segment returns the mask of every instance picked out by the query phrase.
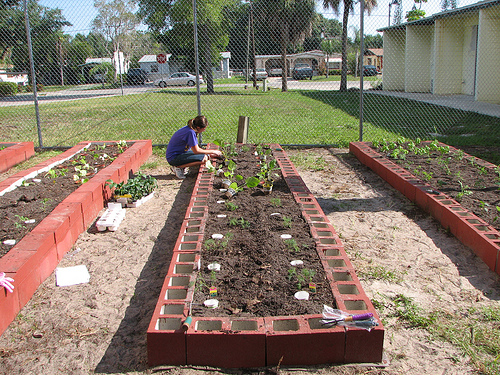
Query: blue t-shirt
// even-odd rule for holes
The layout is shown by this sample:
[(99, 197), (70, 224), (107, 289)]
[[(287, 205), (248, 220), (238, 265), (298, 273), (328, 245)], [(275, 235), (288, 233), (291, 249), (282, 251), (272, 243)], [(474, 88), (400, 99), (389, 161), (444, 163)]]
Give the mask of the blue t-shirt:
[(166, 156), (167, 161), (169, 161), (181, 154), (186, 152), (194, 146), (198, 145), (197, 135), (195, 131), (186, 125), (186, 126), (181, 128), (174, 133), (169, 142), (167, 147)]

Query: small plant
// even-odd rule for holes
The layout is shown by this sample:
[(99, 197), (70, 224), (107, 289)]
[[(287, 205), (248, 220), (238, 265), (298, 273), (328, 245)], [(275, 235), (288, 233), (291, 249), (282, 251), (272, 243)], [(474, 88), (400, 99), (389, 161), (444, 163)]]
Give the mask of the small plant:
[(295, 252), (299, 252), (300, 250), (300, 249), (295, 239), (291, 238), (289, 239), (285, 239), (284, 242), (287, 247), (289, 251)]
[(240, 207), (234, 203), (230, 201), (226, 201), (225, 204), (227, 210), (230, 211), (234, 211)]
[(271, 198), (270, 201), (271, 204), (276, 207), (281, 207), (282, 205), (281, 199), (279, 198)]
[(49, 198), (44, 198), (41, 200), (42, 206), (42, 211), (45, 212), (45, 211), (47, 208), (47, 207), (51, 201), (51, 199)]
[(461, 180), (458, 181), (461, 191), (458, 193), (457, 194), (456, 198), (459, 202), (463, 197), (464, 195), (466, 196), (471, 195), (474, 193), (468, 189), (470, 188), (468, 186), (463, 184)]
[(500, 206), (496, 206), (496, 208), (498, 215), (497, 215), (493, 218), (493, 222), (495, 222), (499, 219), (500, 215)]
[(226, 233), (222, 239), (215, 239), (211, 238), (207, 239), (204, 243), (205, 248), (210, 251), (222, 251), (227, 248), (229, 242), (233, 235), (233, 234), (229, 232), (227, 233)]
[(433, 173), (434, 172), (430, 172), (422, 171), (422, 173), (424, 180), (428, 181), (428, 182), (432, 179)]
[(459, 150), (454, 154), (454, 158), (459, 161), (461, 161), (464, 157), (464, 152), (463, 150)]
[(127, 148), (127, 142), (124, 140), (120, 140), (122, 141), (117, 142), (116, 146), (118, 147), (118, 151), (119, 153), (123, 153)]
[(18, 229), (26, 228), (26, 226), (24, 224), (29, 218), (23, 216), (17, 215), (15, 215), (16, 219), (14, 222), (14, 226)]
[(250, 226), (250, 222), (246, 220), (242, 217), (238, 218), (230, 218), (229, 221), (229, 225), (232, 226), (239, 226), (243, 229), (248, 229)]
[(286, 228), (291, 228), (292, 224), (292, 218), (290, 217), (284, 216), (282, 217), (283, 225)]

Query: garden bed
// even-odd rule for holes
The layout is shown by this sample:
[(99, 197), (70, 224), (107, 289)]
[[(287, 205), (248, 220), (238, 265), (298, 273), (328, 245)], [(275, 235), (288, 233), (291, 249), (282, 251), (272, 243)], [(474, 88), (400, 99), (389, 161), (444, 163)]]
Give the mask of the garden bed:
[[(109, 165), (91, 177), (87, 183), (75, 184), (73, 173), (67, 173), (71, 183), (64, 182), (57, 177), (50, 177), (49, 170), (59, 163), (58, 175), (64, 168), (62, 162), (89, 147), (90, 142), (83, 142), (58, 156), (27, 170), (18, 173), (8, 178), (0, 184), (0, 190), (3, 194), (2, 201), (3, 216), (8, 219), (2, 221), (2, 225), (13, 225), (12, 231), (18, 230), (14, 233), (3, 232), (2, 236), (8, 236), (10, 240), (16, 234), (16, 244), (7, 251), (0, 259), (0, 272), (5, 272), (7, 276), (14, 279), (14, 292), (10, 293), (5, 290), (0, 291), (0, 333), (4, 330), (20, 309), (26, 303), (43, 280), (50, 275), (64, 255), (71, 247), (79, 235), (93, 222), (109, 196), (109, 189), (105, 188), (106, 180), (111, 179), (116, 182), (127, 180), (130, 171), (136, 171), (151, 153), (151, 141), (134, 141), (134, 144), (121, 154)], [(32, 181), (33, 177), (43, 179), (49, 177), (45, 184)], [(35, 219), (35, 223), (27, 223), (24, 221)], [(44, 198), (49, 198), (51, 202), (46, 201), (44, 207)], [(61, 203), (50, 206), (56, 200)], [(31, 192), (30, 187), (39, 190)], [(54, 186), (63, 187), (58, 191)], [(20, 208), (29, 210), (22, 212)], [(86, 178), (80, 174), (80, 178)]]
[(33, 142), (28, 142), (8, 143), (0, 142), (0, 173), (4, 172), (8, 170), (14, 166), (28, 159), (34, 155), (34, 146)]
[(472, 248), (494, 272), (500, 273), (499, 255), (500, 246), (500, 167), (467, 154), (460, 150), (438, 142), (434, 141), (416, 144), (412, 142), (376, 143), (374, 148), (369, 143), (356, 142), (350, 144), (350, 150), (359, 160), (377, 173), (384, 179), (427, 212), (431, 214), (447, 229), (466, 245)]
[[(150, 365), (167, 364), (194, 364), (224, 367), (256, 367), (281, 364), (286, 365), (356, 362), (381, 362), (384, 331), (382, 324), (371, 330), (322, 325), (320, 321), (324, 303), (351, 314), (372, 313), (378, 318), (370, 301), (363, 291), (339, 238), (283, 150), (277, 145), (271, 145), (273, 157), (278, 161), (281, 171), (271, 195), (264, 195), (261, 187), (245, 189), (229, 200), (221, 198), (224, 193), (219, 190), (221, 178), (201, 168), (160, 296), (148, 330), (148, 356)], [(304, 267), (296, 267), (296, 274), (305, 268), (316, 271), (312, 281), (318, 286), (315, 294), (303, 282), (301, 288), (312, 293), (308, 301), (296, 300), (293, 295), (299, 288), (295, 274), (290, 277), (291, 260), (304, 260)], [(255, 157), (245, 160), (238, 152), (236, 173), (254, 174), (258, 162)], [(209, 309), (202, 303), (208, 298), (212, 280), (217, 288), (218, 309)], [(298, 247), (298, 251), (289, 249), (280, 234), (291, 234)], [(216, 261), (221, 265), (221, 272), (215, 275), (206, 267)], [(217, 246), (210, 242), (214, 233), (224, 235)], [(235, 211), (227, 210), (224, 200), (238, 206)], [(283, 216), (291, 218), (292, 229), (284, 226)], [(281, 206), (271, 202), (275, 198), (280, 198)], [(249, 227), (239, 224), (249, 221)], [(237, 226), (229, 225), (232, 218)], [(221, 243), (228, 238), (227, 246)], [(226, 214), (225, 218), (216, 216)]]

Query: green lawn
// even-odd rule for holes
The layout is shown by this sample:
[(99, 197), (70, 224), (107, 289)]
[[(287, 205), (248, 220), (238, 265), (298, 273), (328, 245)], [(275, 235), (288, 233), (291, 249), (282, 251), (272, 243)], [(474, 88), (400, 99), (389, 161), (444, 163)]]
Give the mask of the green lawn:
[[(209, 119), (210, 126), (203, 135), (204, 143), (218, 139), (235, 141), (239, 116), (249, 116), (249, 142), (274, 142), (284, 144), (319, 145), (323, 144), (345, 146), (351, 141), (359, 140), (359, 92), (318, 91), (314, 90), (281, 92), (277, 88), (265, 93), (251, 89), (221, 87), (216, 94), (202, 93), (201, 100), (202, 113)], [(197, 114), (196, 89), (166, 89), (161, 91), (132, 95), (49, 103), (41, 103), (40, 108), (41, 128), (44, 146), (71, 146), (83, 140), (152, 139), (154, 144), (167, 144), (172, 133)], [(393, 140), (401, 136), (425, 139), (439, 139), (451, 145), (500, 145), (500, 119), (479, 114), (426, 104), (421, 102), (366, 93), (364, 99), (363, 140)], [(4, 141), (34, 141), (37, 145), (38, 141), (34, 108), (30, 105), (0, 108), (0, 138)]]

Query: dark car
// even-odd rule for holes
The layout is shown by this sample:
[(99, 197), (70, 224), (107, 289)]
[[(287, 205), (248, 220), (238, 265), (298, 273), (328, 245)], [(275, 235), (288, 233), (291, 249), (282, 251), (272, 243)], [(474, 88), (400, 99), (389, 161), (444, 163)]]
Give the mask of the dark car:
[(306, 64), (297, 64), (294, 68), (292, 72), (292, 78), (297, 80), (304, 79), (308, 78), (312, 80), (313, 75), (313, 71), (311, 67), (310, 67)]
[(130, 69), (127, 73), (127, 82), (130, 84), (144, 84), (147, 79), (148, 74), (147, 73), (147, 72), (139, 68), (132, 68), (134, 69)]
[(375, 76), (379, 74), (381, 74), (380, 73), (376, 67), (372, 65), (364, 65), (363, 68), (363, 76)]

